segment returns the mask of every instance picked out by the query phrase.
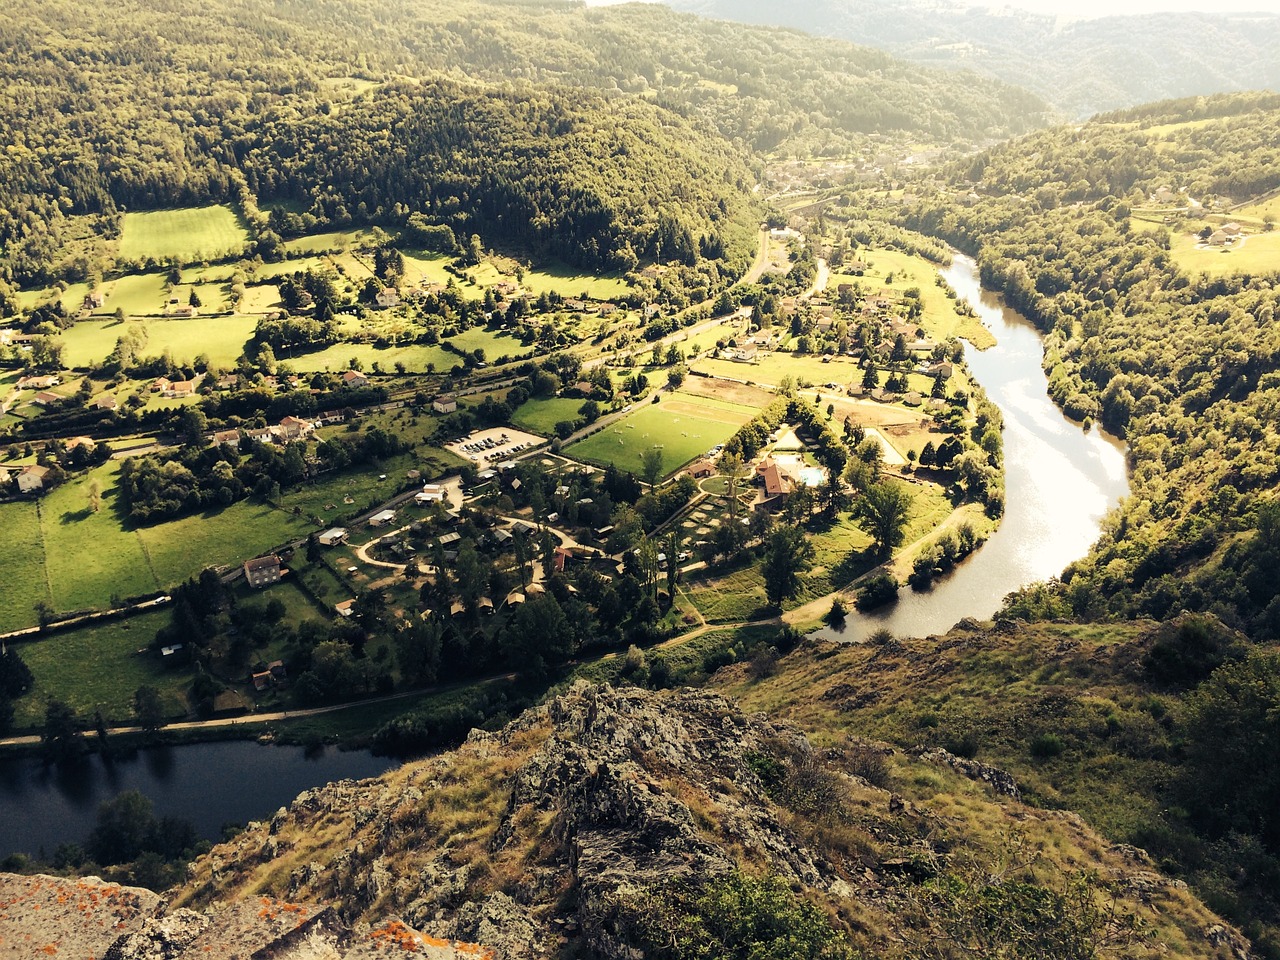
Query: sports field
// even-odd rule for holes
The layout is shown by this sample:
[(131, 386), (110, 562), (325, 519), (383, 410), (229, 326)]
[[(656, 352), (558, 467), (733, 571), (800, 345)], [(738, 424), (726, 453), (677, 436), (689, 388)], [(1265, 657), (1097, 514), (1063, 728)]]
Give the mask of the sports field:
[(126, 213), (123, 220), (119, 255), (122, 259), (140, 261), (147, 259), (162, 260), (173, 258), (186, 262), (241, 254), (248, 241), (248, 234), (239, 216), (227, 206), (214, 205), (205, 207)]
[(732, 403), (678, 392), (673, 395), (664, 395), (658, 404), (646, 403), (624, 418), (609, 425), (599, 432), (565, 449), (566, 456), (598, 463), (611, 463), (623, 470), (640, 473), (642, 452), (659, 446), (664, 452), (663, 470), (667, 475), (726, 440), (756, 414), (756, 409)]

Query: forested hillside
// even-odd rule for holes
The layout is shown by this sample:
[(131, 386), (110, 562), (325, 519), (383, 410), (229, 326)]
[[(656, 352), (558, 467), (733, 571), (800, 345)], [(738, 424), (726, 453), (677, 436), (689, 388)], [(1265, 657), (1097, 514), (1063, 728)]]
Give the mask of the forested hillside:
[(802, 4), (779, 4), (763, 0), (671, 0), (675, 8), (751, 23), (780, 25), (865, 44), (915, 62), (974, 70), (1035, 92), (1069, 116), (1086, 116), (1099, 111), (1173, 97), (1275, 87), (1280, 81), (1280, 61), (1273, 55), (1280, 38), (1280, 16), (1270, 13), (1179, 12), (1068, 21), (992, 3), (982, 6), (907, 0), (858, 3), (848, 0), (823, 0)]
[[(979, 255), (983, 276), (1046, 332), (1045, 363), (1053, 395), (1073, 417), (1095, 419), (1130, 441), (1133, 492), (1091, 555), (1068, 569), (1043, 614), (1066, 612), (1084, 617), (1169, 616), (1182, 609), (1211, 611), (1261, 641), (1280, 637), (1280, 580), (1274, 574), (1280, 555), (1276, 494), (1280, 481), (1280, 362), (1274, 221), (1267, 205), (1239, 206), (1280, 186), (1280, 97), (1241, 96), (1167, 104), (1036, 135), (956, 165), (949, 185), (923, 188), (921, 198), (890, 211), (894, 217)], [(1222, 227), (1239, 235), (1215, 242), (1209, 235)], [(966, 204), (955, 200), (973, 188)]]
[[(700, 20), (657, 7), (596, 11), (565, 3), (339, 0), (325, 3), (272, 3), (256, 0), (211, 8), (190, 0), (72, 7), (57, 0), (24, 0), (10, 8), (0, 29), (0, 135), (9, 146), (0, 162), (0, 273), (23, 284), (84, 275), (94, 250), (85, 225), (69, 226), (70, 214), (102, 215), (95, 234), (110, 236), (118, 211), (221, 200), (240, 200), (252, 228), (263, 235), (251, 192), (240, 189), (242, 167), (268, 199), (288, 194), (324, 226), (434, 212), (458, 228), (464, 215), (478, 217), (477, 227), (510, 233), (515, 216), (497, 223), (494, 211), (514, 203), (524, 224), (508, 239), (585, 264), (609, 266), (665, 248), (665, 256), (687, 260), (691, 249), (714, 258), (731, 244), (722, 223), (743, 213), (744, 164), (711, 138), (738, 140), (740, 152), (823, 148), (840, 153), (876, 134), (904, 133), (941, 142), (980, 142), (1028, 129), (1040, 121), (1042, 105), (1021, 91), (975, 77), (965, 85), (848, 44)], [(354, 163), (370, 125), (395, 134), (398, 149), (377, 155), (378, 174), (349, 182)], [(411, 88), (444, 76), (480, 89)], [(605, 201), (594, 188), (606, 179), (631, 195)], [(601, 99), (566, 101), (564, 89), (586, 87)], [(478, 174), (479, 157), (502, 157), (497, 169)], [(577, 185), (571, 196), (547, 198), (571, 178)], [(684, 184), (697, 195), (662, 194), (672, 183)], [(408, 187), (412, 197), (391, 197), (391, 182)], [(151, 40), (140, 40), (135, 27), (145, 21)], [(285, 151), (313, 154), (304, 165)]]

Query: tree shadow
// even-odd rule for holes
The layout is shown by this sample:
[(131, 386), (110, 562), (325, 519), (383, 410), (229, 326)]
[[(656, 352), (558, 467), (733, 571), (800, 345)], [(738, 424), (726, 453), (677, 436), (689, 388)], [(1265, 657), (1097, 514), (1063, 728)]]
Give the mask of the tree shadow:
[(93, 510), (87, 506), (79, 510), (73, 511), (65, 511), (60, 518), (60, 523), (64, 525), (69, 525), (80, 522), (87, 519), (93, 514)]

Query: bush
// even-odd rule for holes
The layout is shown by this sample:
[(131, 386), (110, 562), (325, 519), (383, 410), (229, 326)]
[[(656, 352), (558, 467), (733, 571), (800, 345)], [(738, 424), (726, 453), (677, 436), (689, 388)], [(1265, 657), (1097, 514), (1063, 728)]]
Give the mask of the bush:
[(1065, 749), (1065, 744), (1060, 737), (1052, 733), (1041, 733), (1030, 742), (1030, 754), (1037, 759), (1047, 759), (1060, 755)]
[(897, 600), (900, 585), (895, 578), (887, 574), (879, 574), (867, 580), (860, 589), (855, 604), (859, 610), (869, 610)]

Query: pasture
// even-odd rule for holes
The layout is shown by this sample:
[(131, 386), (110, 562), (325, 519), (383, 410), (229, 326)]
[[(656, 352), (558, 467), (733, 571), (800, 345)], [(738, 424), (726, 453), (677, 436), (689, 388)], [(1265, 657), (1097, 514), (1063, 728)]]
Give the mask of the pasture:
[(368, 238), (370, 232), (362, 229), (324, 232), (285, 241), (284, 246), (287, 255), (294, 256), (299, 254), (310, 255), (333, 252), (340, 253), (360, 244)]
[(108, 722), (131, 720), (133, 691), (146, 684), (160, 690), (167, 711), (171, 716), (187, 710), (183, 691), (192, 679), (188, 670), (165, 670), (155, 654), (146, 649), (159, 629), (170, 621), (166, 609), (134, 617), (56, 634), (20, 645), (17, 650), (32, 672), (35, 684), (29, 693), (15, 701), (15, 727), (24, 728), (38, 727), (43, 722), (45, 705), (50, 697), (69, 703), (83, 717), (91, 718), (97, 709)]
[(136, 261), (175, 259), (185, 262), (217, 259), (242, 253), (250, 238), (241, 218), (230, 208), (219, 204), (205, 207), (126, 213), (123, 218), (119, 252), (120, 259)]
[(0, 633), (32, 626), (35, 621), (34, 606), (40, 602), (51, 602), (46, 573), (44, 547), (37, 506), (34, 502), (19, 501), (0, 505), (0, 524), (6, 535), (0, 539), (0, 612)]
[(722, 402), (712, 403), (706, 398), (678, 392), (673, 395), (664, 395), (660, 403), (645, 403), (632, 413), (566, 449), (566, 455), (579, 459), (605, 464), (611, 463), (621, 469), (637, 473), (641, 472), (641, 454), (651, 448), (660, 446), (664, 454), (663, 465), (664, 475), (669, 475), (685, 464), (725, 441), (757, 413), (753, 408)]
[(630, 286), (618, 275), (598, 276), (582, 273), (572, 268), (549, 264), (525, 272), (522, 283), (535, 297), (543, 293), (556, 293), (566, 298), (576, 298), (584, 295), (595, 300), (609, 300), (624, 297), (630, 292)]
[(197, 317), (187, 319), (152, 319), (144, 321), (121, 322), (113, 320), (88, 320), (79, 322), (63, 333), (64, 364), (70, 368), (85, 367), (103, 360), (114, 350), (118, 338), (131, 326), (142, 325), (146, 331), (147, 341), (141, 352), (147, 356), (157, 356), (168, 350), (176, 361), (191, 360), (202, 353), (216, 366), (233, 366), (255, 329), (257, 318), (245, 316)]

